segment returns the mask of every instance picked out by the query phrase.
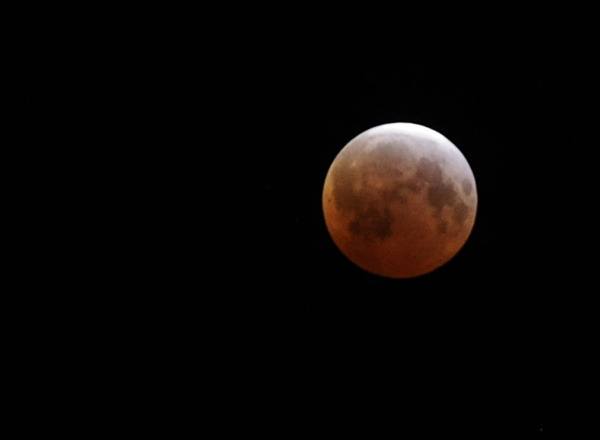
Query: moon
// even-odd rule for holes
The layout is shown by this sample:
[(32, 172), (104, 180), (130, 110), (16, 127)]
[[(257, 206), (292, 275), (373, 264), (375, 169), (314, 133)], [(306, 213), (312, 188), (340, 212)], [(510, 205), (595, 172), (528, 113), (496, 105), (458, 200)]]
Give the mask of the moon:
[(371, 128), (352, 139), (339, 153), (330, 166), (324, 184), (322, 199), (325, 222), (332, 239), (344, 255), (359, 267), (374, 274), (394, 278), (410, 278), (429, 273), (452, 259), (463, 246), (471, 233), (475, 220), (478, 199), (474, 175), (465, 157), (453, 143), (441, 134), (425, 126), (409, 123), (392, 123)]

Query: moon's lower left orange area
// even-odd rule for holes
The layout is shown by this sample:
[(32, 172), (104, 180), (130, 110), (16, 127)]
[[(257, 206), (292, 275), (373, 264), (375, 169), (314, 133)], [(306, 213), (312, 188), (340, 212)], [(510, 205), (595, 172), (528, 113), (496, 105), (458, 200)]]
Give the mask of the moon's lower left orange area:
[(474, 224), (477, 206), (477, 194), (474, 176), (468, 163), (456, 146), (438, 132), (416, 124), (396, 123), (375, 127), (360, 134), (343, 148), (332, 163), (326, 177), (323, 192), (323, 208), (326, 225), (333, 240), (342, 253), (362, 269), (381, 276), (396, 278), (410, 278), (433, 271), (454, 257), (468, 239)]

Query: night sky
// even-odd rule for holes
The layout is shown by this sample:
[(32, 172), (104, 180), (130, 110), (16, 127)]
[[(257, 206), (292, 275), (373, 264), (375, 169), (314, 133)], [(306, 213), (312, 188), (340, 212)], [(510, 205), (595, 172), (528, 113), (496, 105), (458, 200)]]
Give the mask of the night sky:
[[(580, 315), (588, 298), (579, 281), (592, 260), (579, 258), (572, 245), (588, 243), (580, 234), (594, 218), (581, 188), (588, 187), (595, 174), (584, 172), (589, 146), (581, 105), (591, 98), (589, 75), (576, 54), (551, 45), (544, 53), (539, 43), (465, 48), (438, 40), (432, 49), (410, 50), (411, 44), (398, 45), (393, 32), (378, 42), (367, 41), (358, 30), (324, 39), (276, 21), (265, 28), (237, 32), (230, 43), (194, 26), (169, 26), (169, 39), (155, 29), (115, 41), (116, 51), (104, 51), (111, 64), (90, 56), (87, 65), (80, 61), (64, 78), (76, 85), (70, 107), (75, 140), (94, 138), (88, 163), (99, 165), (94, 191), (112, 210), (95, 210), (92, 217), (102, 224), (94, 238), (111, 253), (104, 273), (125, 277), (126, 296), (112, 290), (108, 275), (88, 276), (106, 283), (111, 294), (102, 303), (126, 331), (112, 331), (123, 351), (148, 366), (121, 335), (130, 334), (141, 352), (155, 353), (157, 367), (181, 372), (163, 376), (187, 390), (201, 370), (200, 385), (214, 390), (207, 418), (216, 417), (224, 430), (271, 433), (285, 439), (296, 433), (385, 438), (418, 433), (535, 436), (541, 433), (558, 364), (549, 360), (559, 344), (580, 353), (586, 322)], [(337, 249), (326, 230), (322, 210), (321, 191), (329, 165), (347, 142), (370, 127), (393, 122), (413, 122), (441, 132), (463, 152), (476, 178), (479, 207), (471, 236), (457, 256), (436, 271), (414, 279), (396, 280), (377, 277), (356, 267)], [(89, 175), (88, 168), (77, 166), (77, 172)], [(91, 103), (95, 113), (80, 111)], [(95, 200), (87, 192), (81, 200)]]
[[(194, 60), (169, 50), (164, 57), (181, 62), (169, 65), (165, 85), (149, 96), (140, 86), (141, 103), (158, 115), (143, 121), (153, 149), (141, 144), (134, 161), (154, 155), (140, 170), (146, 178), (136, 180), (128, 204), (147, 196), (148, 210), (131, 231), (153, 218), (153, 228), (139, 235), (139, 248), (152, 263), (142, 268), (140, 279), (149, 280), (153, 294), (139, 293), (128, 303), (133, 309), (143, 303), (153, 337), (188, 375), (209, 367), (213, 373), (201, 375), (206, 386), (216, 389), (210, 410), (226, 430), (250, 432), (344, 435), (358, 433), (365, 438), (421, 433), (540, 436), (557, 364), (548, 360), (559, 344), (578, 347), (566, 334), (585, 321), (577, 317), (585, 294), (572, 274), (585, 269), (570, 246), (581, 225), (576, 187), (590, 176), (575, 169), (571, 152), (583, 145), (583, 131), (570, 129), (577, 124), (577, 103), (585, 97), (577, 69), (555, 57), (536, 57), (530, 53), (459, 57), (449, 53), (396, 56), (375, 47), (306, 46), (304, 41), (287, 44), (284, 51), (263, 41), (240, 42), (231, 52), (220, 50)], [(464, 153), (475, 175), (479, 200), (474, 230), (463, 249), (448, 263), (430, 274), (407, 280), (384, 279), (362, 271), (344, 257), (327, 234), (320, 197), (327, 170), (341, 147), (364, 130), (392, 121), (422, 124), (444, 134)]]
[[(244, 264), (242, 291), (232, 295), (249, 314), (249, 341), (242, 336), (239, 345), (252, 344), (245, 354), (257, 364), (258, 383), (246, 384), (254, 392), (266, 396), (265, 411), (289, 426), (302, 426), (310, 432), (316, 426), (369, 433), (376, 427), (393, 432), (479, 433), (540, 434), (549, 392), (550, 368), (547, 357), (568, 319), (556, 317), (565, 294), (575, 293), (568, 247), (577, 222), (564, 203), (573, 180), (578, 178), (566, 149), (575, 148), (582, 134), (570, 130), (579, 96), (576, 71), (566, 70), (559, 58), (509, 55), (464, 59), (449, 57), (394, 57), (349, 51), (298, 55), (254, 60), (259, 69), (239, 85), (240, 116), (250, 116), (242, 132), (248, 142), (240, 164), (242, 209), (234, 211), (232, 222), (248, 226), (236, 234), (233, 244), (245, 243), (240, 254), (225, 254), (226, 265)], [(413, 280), (383, 279), (360, 270), (343, 256), (327, 234), (321, 207), (321, 189), (329, 166), (342, 146), (367, 128), (390, 122), (416, 122), (443, 133), (464, 153), (476, 177), (479, 199), (477, 218), (470, 238), (455, 259), (434, 272)]]
[[(200, 425), (213, 421), (224, 436), (275, 438), (420, 438), (499, 434), (508, 439), (542, 435), (557, 384), (569, 383), (568, 367), (587, 366), (594, 326), (593, 289), (585, 285), (585, 275), (595, 274), (596, 198), (597, 162), (591, 159), (597, 147), (596, 118), (596, 76), (588, 65), (594, 52), (547, 37), (524, 21), (531, 38), (517, 38), (511, 21), (502, 21), (489, 41), (480, 36), (488, 24), (487, 14), (463, 41), (450, 41), (461, 26), (448, 19), (450, 29), (439, 29), (422, 15), (395, 14), (396, 24), (381, 25), (387, 11), (366, 7), (356, 19), (327, 18), (320, 11), (275, 10), (253, 4), (217, 15), (147, 9), (113, 14), (94, 28), (83, 18), (57, 36), (57, 41), (35, 41), (35, 65), (25, 77), (34, 86), (28, 100), (42, 121), (27, 128), (40, 137), (40, 152), (25, 151), (50, 177), (36, 186), (33, 204), (38, 211), (27, 222), (45, 244), (39, 254), (22, 247), (48, 268), (41, 278), (45, 285), (29, 305), (52, 322), (33, 338), (50, 353), (35, 365), (56, 363), (63, 371), (82, 370), (83, 395), (107, 397), (109, 408), (127, 417), (163, 414), (168, 434), (184, 418)], [(325, 176), (336, 155), (353, 137), (374, 126), (395, 122), (418, 123), (440, 132), (459, 148), (471, 166), (477, 184), (478, 210), (472, 234), (457, 256), (437, 270), (413, 279), (385, 279), (359, 269), (336, 248), (325, 227), (321, 197)], [(400, 34), (408, 22), (418, 23), (415, 34)], [(68, 356), (78, 359), (66, 369), (60, 363)], [(51, 294), (54, 279), (63, 293)]]
[[(249, 385), (254, 392), (273, 395), (265, 410), (290, 425), (309, 430), (322, 425), (329, 432), (380, 432), (493, 433), (537, 436), (543, 423), (547, 394), (548, 307), (551, 288), (561, 281), (549, 277), (558, 264), (556, 252), (564, 238), (556, 235), (559, 189), (552, 187), (560, 160), (554, 152), (569, 141), (565, 132), (555, 129), (565, 121), (564, 90), (537, 62), (488, 60), (458, 67), (442, 59), (421, 61), (399, 57), (369, 60), (367, 55), (351, 53), (328, 61), (286, 60), (275, 73), (254, 83), (250, 98), (264, 101), (251, 120), (261, 122), (249, 135), (251, 168), (242, 218), (249, 218), (251, 242), (242, 260), (251, 262), (247, 272), (253, 290), (242, 293), (244, 305), (255, 314), (258, 333), (247, 355), (265, 367), (257, 374), (265, 382)], [(473, 233), (458, 256), (433, 273), (410, 280), (385, 279), (366, 273), (349, 262), (337, 249), (326, 231), (321, 208), (321, 193), (326, 171), (337, 153), (350, 139), (370, 127), (391, 122), (414, 122), (440, 131), (459, 147), (471, 165), (478, 185), (479, 205)]]

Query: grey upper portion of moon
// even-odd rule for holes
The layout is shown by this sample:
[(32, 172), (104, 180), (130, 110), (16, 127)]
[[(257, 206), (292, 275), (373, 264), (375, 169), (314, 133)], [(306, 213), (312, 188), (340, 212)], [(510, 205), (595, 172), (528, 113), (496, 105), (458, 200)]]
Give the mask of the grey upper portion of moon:
[(464, 156), (451, 142), (439, 133), (420, 125), (399, 123), (378, 126), (361, 134), (349, 142), (339, 153), (328, 172), (323, 193), (323, 205), (326, 223), (332, 237), (343, 253), (362, 268), (381, 275), (399, 278), (413, 276), (429, 272), (452, 258), (468, 238), (475, 219), (477, 198), (474, 176)]

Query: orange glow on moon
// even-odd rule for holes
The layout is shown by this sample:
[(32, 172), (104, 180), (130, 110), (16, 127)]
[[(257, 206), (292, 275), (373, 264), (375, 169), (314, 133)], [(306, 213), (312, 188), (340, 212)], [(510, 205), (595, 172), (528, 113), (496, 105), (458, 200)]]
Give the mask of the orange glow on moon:
[(333, 240), (342, 253), (358, 266), (371, 273), (392, 278), (409, 278), (431, 272), (453, 258), (469, 237), (475, 220), (477, 205), (477, 194), (474, 176), (468, 163), (458, 148), (440, 133), (420, 125), (404, 123), (394, 123), (375, 127), (358, 135), (343, 148), (332, 163), (326, 177), (323, 192), (323, 208), (326, 225)]

